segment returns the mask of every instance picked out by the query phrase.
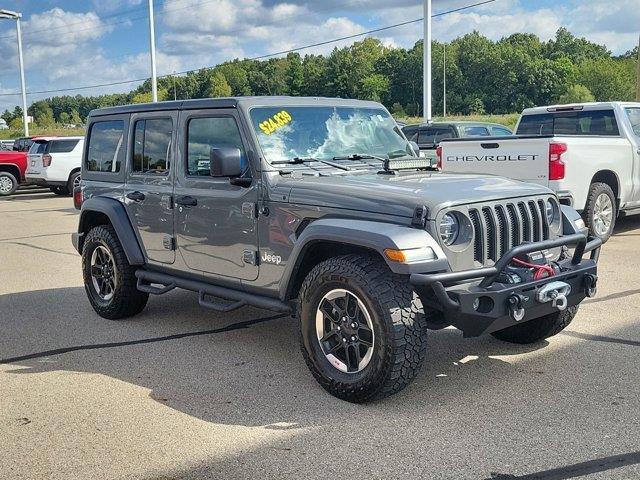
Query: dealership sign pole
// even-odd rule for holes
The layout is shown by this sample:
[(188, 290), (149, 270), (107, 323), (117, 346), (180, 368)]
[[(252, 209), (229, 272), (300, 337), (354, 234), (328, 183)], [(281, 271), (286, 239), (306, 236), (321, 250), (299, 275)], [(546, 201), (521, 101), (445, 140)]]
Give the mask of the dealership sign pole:
[(424, 0), (424, 19), (423, 62), (423, 110), (424, 122), (427, 123), (432, 120), (432, 106), (431, 101), (432, 97), (431, 92), (432, 83), (431, 66), (431, 27), (432, 5), (431, 0)]
[(0, 19), (12, 19), (16, 20), (16, 26), (18, 47), (18, 51), (20, 75), (22, 94), (22, 103), (23, 115), (24, 133), (25, 137), (29, 136), (26, 94), (26, 86), (24, 70), (23, 52), (22, 48), (21, 31), (21, 13), (14, 12), (7, 10), (0, 10)]
[(151, 79), (152, 83), (152, 102), (158, 102), (157, 91), (157, 84), (156, 63), (155, 40), (154, 23), (153, 0), (148, 0), (149, 10), (149, 18), (150, 40), (151, 71), (152, 77)]

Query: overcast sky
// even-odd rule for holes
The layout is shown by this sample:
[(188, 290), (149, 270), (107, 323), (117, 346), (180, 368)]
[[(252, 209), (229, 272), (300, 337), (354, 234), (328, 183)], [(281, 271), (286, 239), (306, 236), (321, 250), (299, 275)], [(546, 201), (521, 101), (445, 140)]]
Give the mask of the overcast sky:
[[(211, 65), (235, 58), (252, 57), (319, 42), (422, 17), (421, 0), (318, 0), (296, 1), (264, 0), (155, 0), (158, 74), (164, 74)], [(22, 12), (27, 84), (28, 92), (121, 81), (149, 76), (147, 0), (0, 0), (0, 7)], [(532, 32), (548, 40), (561, 25), (575, 34), (606, 45), (615, 53), (623, 53), (637, 44), (640, 27), (640, 0), (497, 0), (486, 5), (434, 19), (434, 39), (446, 41), (475, 30), (494, 40), (515, 32)], [(0, 109), (11, 108), (19, 102), (19, 97), (1, 95), (19, 91), (15, 22), (4, 20), (0, 22)], [(412, 46), (421, 36), (421, 24), (417, 23), (377, 34), (387, 45)], [(434, 14), (475, 3), (481, 0), (433, 0)], [(129, 90), (138, 84), (132, 83), (108, 88), (93, 88), (70, 93), (95, 94)], [(302, 51), (301, 53), (326, 53), (334, 47), (352, 43), (351, 40)], [(52, 95), (30, 95), (29, 101)]]

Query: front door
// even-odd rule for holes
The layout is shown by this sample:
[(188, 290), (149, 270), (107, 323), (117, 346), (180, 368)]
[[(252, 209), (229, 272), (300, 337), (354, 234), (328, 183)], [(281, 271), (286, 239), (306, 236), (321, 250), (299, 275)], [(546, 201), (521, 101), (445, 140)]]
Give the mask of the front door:
[(171, 264), (175, 262), (174, 214), (172, 197), (175, 172), (175, 166), (173, 161), (176, 141), (177, 112), (137, 113), (131, 116), (130, 143), (126, 184), (125, 191), (125, 202), (132, 225), (137, 226), (137, 231), (148, 260), (152, 263)]
[(211, 177), (210, 172), (210, 153), (212, 148), (239, 148), (247, 168), (244, 176), (256, 176), (248, 162), (246, 138), (242, 132), (237, 113), (233, 110), (181, 111), (180, 122), (180, 133), (185, 137), (180, 140), (181, 163), (175, 187), (176, 229), (178, 249), (187, 266), (192, 270), (205, 273), (215, 277), (228, 277), (233, 279), (254, 280), (258, 277), (256, 204), (258, 197), (258, 188), (255, 180), (248, 186), (234, 185), (231, 178)]

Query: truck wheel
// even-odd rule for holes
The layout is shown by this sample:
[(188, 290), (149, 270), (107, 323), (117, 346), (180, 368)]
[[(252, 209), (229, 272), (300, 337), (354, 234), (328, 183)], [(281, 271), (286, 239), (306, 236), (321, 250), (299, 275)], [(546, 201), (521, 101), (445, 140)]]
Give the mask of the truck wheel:
[(19, 184), (15, 176), (8, 172), (0, 172), (0, 196), (7, 196), (13, 194), (17, 189)]
[(331, 394), (343, 400), (360, 403), (382, 398), (402, 390), (413, 380), (425, 359), (427, 328), (420, 301), (406, 279), (392, 273), (382, 261), (372, 256), (346, 255), (329, 259), (315, 266), (305, 279), (300, 291), (300, 325), (301, 349), (307, 365), (321, 386)]
[(529, 344), (538, 342), (555, 335), (559, 333), (569, 325), (575, 316), (578, 310), (578, 306), (572, 306), (563, 311), (556, 312), (539, 318), (492, 333), (495, 338), (506, 342), (520, 344)]
[(591, 185), (585, 209), (583, 213), (586, 223), (589, 228), (589, 233), (601, 238), (604, 243), (609, 239), (613, 232), (617, 215), (616, 206), (616, 198), (610, 186), (604, 183), (597, 182)]
[(73, 193), (75, 187), (80, 186), (81, 176), (81, 172), (75, 172), (70, 175), (66, 187), (67, 194), (70, 195)]
[(115, 232), (111, 226), (102, 225), (94, 228), (88, 233), (83, 245), (82, 256), (82, 266), (85, 289), (90, 302), (94, 310), (103, 318), (114, 320), (121, 319), (135, 315), (143, 310), (148, 300), (148, 294), (138, 291), (136, 285), (135, 268), (130, 265)]

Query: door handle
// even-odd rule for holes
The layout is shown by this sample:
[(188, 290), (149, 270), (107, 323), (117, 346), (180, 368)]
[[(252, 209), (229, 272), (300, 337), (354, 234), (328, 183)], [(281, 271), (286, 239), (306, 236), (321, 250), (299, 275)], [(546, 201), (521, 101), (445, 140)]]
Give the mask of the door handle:
[(133, 191), (135, 192), (131, 192), (126, 195), (127, 198), (136, 202), (140, 202), (144, 200), (146, 196), (142, 193), (138, 191)]
[(177, 199), (176, 202), (177, 205), (186, 206), (196, 206), (197, 204), (197, 199), (190, 196), (182, 196)]

